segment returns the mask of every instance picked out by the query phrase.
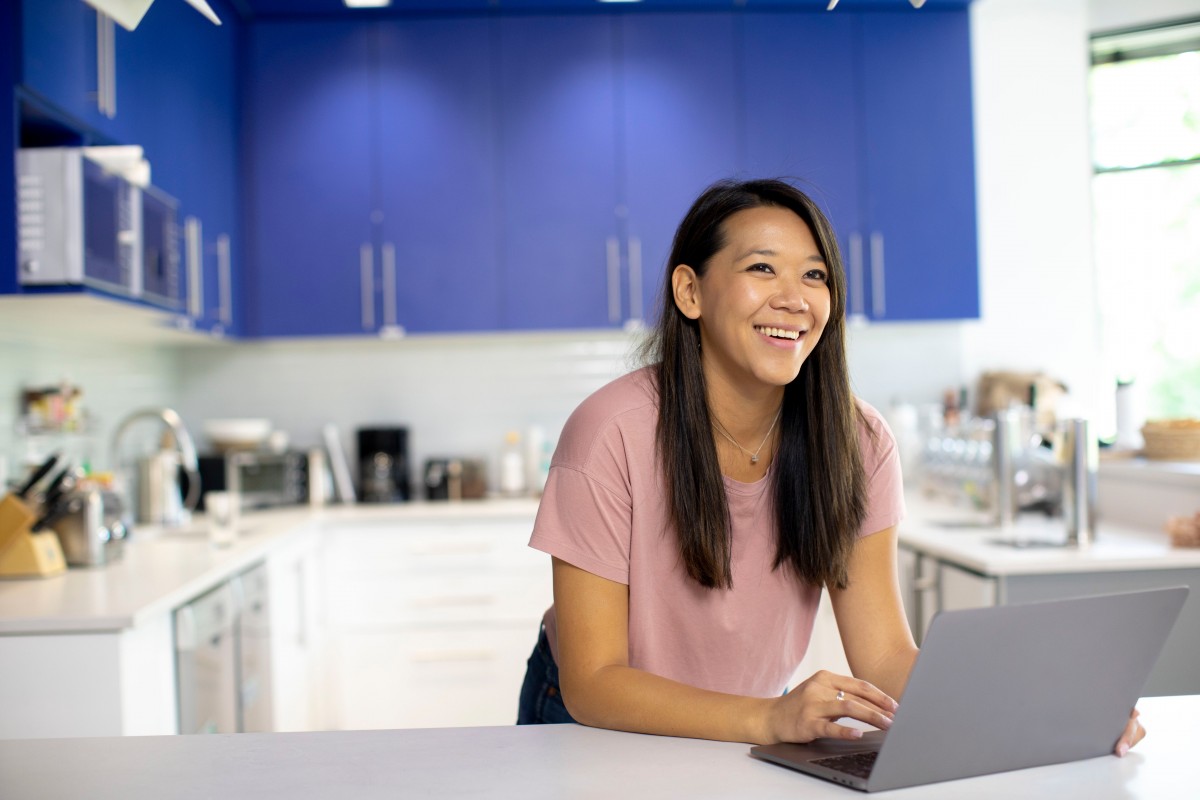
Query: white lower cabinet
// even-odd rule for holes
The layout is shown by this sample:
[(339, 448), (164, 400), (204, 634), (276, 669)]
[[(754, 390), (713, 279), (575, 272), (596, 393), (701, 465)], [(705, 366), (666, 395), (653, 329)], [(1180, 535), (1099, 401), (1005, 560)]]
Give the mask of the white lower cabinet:
[(317, 566), (318, 534), (316, 530), (305, 532), (271, 555), (267, 562), (269, 592), (271, 661), (270, 679), (272, 731), (311, 731), (325, 727), (320, 677), (322, 645), (317, 619), (317, 598), (318, 576)]
[(323, 579), (322, 605), (325, 634), (326, 723), (333, 729), (513, 725), (526, 663), (536, 641), (540, 619), (553, 598), (550, 558), (527, 547), (533, 518), (519, 520), (429, 521), (348, 526), (325, 530), (321, 556)]

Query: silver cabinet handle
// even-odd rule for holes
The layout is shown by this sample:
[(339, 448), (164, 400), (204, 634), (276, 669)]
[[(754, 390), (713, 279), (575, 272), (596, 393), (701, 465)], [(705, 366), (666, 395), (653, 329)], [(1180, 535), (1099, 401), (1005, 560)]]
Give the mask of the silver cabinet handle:
[(849, 316), (853, 318), (861, 318), (865, 315), (863, 253), (863, 242), (861, 234), (854, 232), (849, 237), (850, 270), (851, 290)]
[(221, 322), (227, 326), (232, 325), (232, 303), (231, 247), (229, 234), (220, 234), (217, 239), (218, 277), (219, 287), (219, 315)]
[(884, 237), (880, 232), (876, 231), (871, 234), (870, 242), (871, 254), (872, 288), (872, 298), (873, 314), (876, 319), (883, 319), (886, 315), (885, 282)]
[(393, 243), (389, 242), (383, 245), (381, 249), (383, 296), (383, 307), (384, 325), (391, 328), (397, 327), (397, 306), (398, 302), (396, 290), (396, 251)]
[(609, 236), (606, 241), (607, 282), (608, 290), (608, 310), (610, 323), (616, 324), (620, 322), (620, 268), (619, 245), (618, 239), (614, 236)]
[(190, 316), (197, 319), (201, 318), (204, 314), (203, 280), (202, 226), (199, 219), (193, 216), (188, 216), (184, 223), (185, 257), (188, 280), (189, 294), (188, 303)]
[(109, 45), (108, 26), (109, 18), (102, 12), (96, 11), (97, 53), (97, 75), (96, 102), (98, 110), (104, 117), (111, 117), (108, 111), (109, 71)]
[(113, 19), (106, 15), (105, 17), (108, 42), (108, 109), (107, 116), (111, 119), (117, 115), (117, 101), (115, 63), (116, 58), (115, 47), (115, 25)]
[(371, 244), (365, 242), (360, 248), (361, 315), (363, 330), (372, 330), (375, 326), (374, 301), (373, 256), (373, 248)]
[(628, 244), (630, 299), (629, 307), (631, 320), (638, 321), (643, 320), (642, 285), (642, 249), (639, 237), (630, 237)]

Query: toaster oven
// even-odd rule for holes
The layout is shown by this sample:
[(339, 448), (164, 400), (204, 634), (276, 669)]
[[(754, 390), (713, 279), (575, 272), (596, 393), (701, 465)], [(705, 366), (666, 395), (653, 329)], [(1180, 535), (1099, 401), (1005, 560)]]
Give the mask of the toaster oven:
[(200, 511), (204, 509), (204, 494), (210, 491), (227, 491), (238, 495), (240, 508), (250, 510), (304, 504), (309, 498), (309, 457), (303, 452), (268, 453), (253, 451), (235, 451), (224, 454), (205, 455), (198, 458), (201, 487)]

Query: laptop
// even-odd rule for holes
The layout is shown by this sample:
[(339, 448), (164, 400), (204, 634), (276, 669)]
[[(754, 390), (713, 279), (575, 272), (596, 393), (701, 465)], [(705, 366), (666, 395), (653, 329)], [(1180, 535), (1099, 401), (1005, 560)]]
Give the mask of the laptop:
[(1187, 586), (1054, 601), (944, 612), (934, 617), (889, 732), (869, 731), (859, 740), (819, 739), (807, 744), (777, 744), (750, 748), (753, 756), (864, 791), (879, 791), (1096, 757), (1111, 753), (1188, 595)]

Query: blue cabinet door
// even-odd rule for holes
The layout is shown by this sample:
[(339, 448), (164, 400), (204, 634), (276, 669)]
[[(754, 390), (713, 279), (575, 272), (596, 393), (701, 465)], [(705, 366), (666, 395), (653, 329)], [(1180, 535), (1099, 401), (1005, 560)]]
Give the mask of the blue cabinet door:
[(246, 331), (253, 336), (354, 334), (376, 329), (378, 312), (372, 225), (372, 149), (379, 146), (371, 125), (373, 59), (378, 41), (369, 25), (323, 21), (251, 25), (247, 37), (247, 64), (243, 107), (247, 142), (245, 165), (247, 193)]
[(675, 229), (696, 197), (715, 180), (737, 176), (740, 171), (737, 63), (738, 41), (737, 16), (730, 14), (666, 13), (662, 14), (629, 14), (620, 18), (621, 153), (627, 227), (622, 256), (626, 263), (624, 318), (641, 321), (657, 317), (657, 296), (663, 279)]
[(499, 115), (501, 227), (500, 231), (502, 326), (509, 329), (553, 329), (601, 327), (620, 323), (620, 313), (611, 307), (619, 301), (619, 286), (612, 286), (611, 275), (619, 279), (619, 265), (611, 261), (617, 244), (617, 171), (614, 19), (583, 15), (551, 17), (506, 17), (498, 20), (500, 111)]
[(812, 197), (828, 216), (836, 231), (847, 276), (847, 313), (865, 312), (865, 277), (857, 252), (862, 233), (860, 202), (861, 163), (858, 138), (857, 63), (855, 56), (857, 28), (854, 15), (794, 12), (745, 14), (742, 35), (744, 58), (741, 117), (746, 127), (746, 172), (751, 177), (785, 177)]
[(398, 325), (408, 332), (434, 332), (496, 330), (500, 327), (499, 232), (495, 99), (492, 82), (493, 59), (492, 22), (484, 18), (396, 20), (380, 23), (379, 107), (381, 244), (382, 325)]
[(867, 194), (864, 212), (870, 222), (867, 249), (869, 280), (868, 310), (873, 320), (922, 320), (979, 318), (979, 303), (968, 15), (966, 10), (926, 9), (920, 14), (880, 12), (862, 15), (863, 113)]
[[(98, 80), (97, 13), (92, 7), (78, 0), (25, 0), (21, 5), (21, 83), (84, 127), (104, 131), (109, 121), (100, 111), (97, 102)], [(126, 42), (125, 30), (115, 34), (122, 45)]]

